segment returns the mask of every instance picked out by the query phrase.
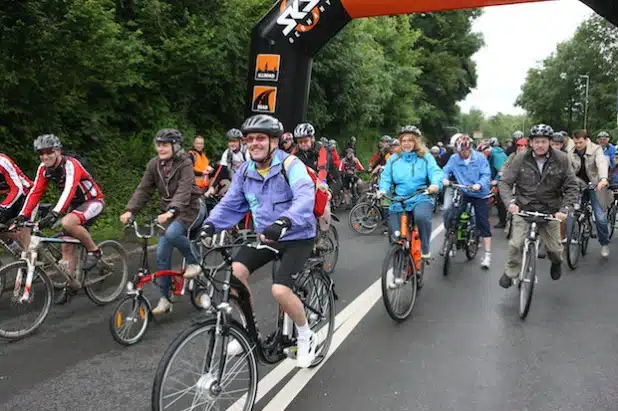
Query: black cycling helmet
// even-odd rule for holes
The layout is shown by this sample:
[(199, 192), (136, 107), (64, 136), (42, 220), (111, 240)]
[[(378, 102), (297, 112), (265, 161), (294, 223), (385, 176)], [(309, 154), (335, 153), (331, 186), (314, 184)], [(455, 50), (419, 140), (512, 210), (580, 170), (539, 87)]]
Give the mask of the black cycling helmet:
[(304, 137), (315, 137), (315, 129), (313, 125), (309, 123), (301, 123), (296, 126), (296, 127), (294, 131), (294, 138), (297, 139)]
[(546, 137), (550, 139), (551, 139), (554, 133), (553, 129), (548, 125), (544, 124), (540, 124), (533, 126), (530, 131), (530, 134), (529, 139), (531, 140), (536, 137)]
[(243, 138), (243, 134), (240, 130), (236, 128), (231, 128), (233, 129), (228, 130), (226, 134), (227, 141), (228, 140), (239, 140)]
[(555, 142), (564, 143), (566, 138), (561, 132), (554, 132), (552, 135), (551, 140)]
[(43, 134), (45, 135), (40, 135), (34, 140), (33, 145), (35, 152), (45, 149), (59, 149), (63, 147), (58, 137), (53, 134)]
[(241, 127), (242, 134), (246, 135), (250, 133), (262, 133), (274, 138), (279, 139), (282, 133), (284, 132), (282, 123), (276, 118), (270, 115), (262, 114), (254, 115), (245, 120), (245, 121)]

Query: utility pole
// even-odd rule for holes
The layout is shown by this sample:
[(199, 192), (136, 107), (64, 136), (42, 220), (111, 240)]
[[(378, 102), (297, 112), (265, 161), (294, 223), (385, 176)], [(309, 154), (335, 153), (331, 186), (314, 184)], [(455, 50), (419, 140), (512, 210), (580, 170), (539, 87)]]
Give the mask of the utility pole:
[(585, 78), (586, 80), (585, 102), (584, 126), (584, 129), (587, 129), (588, 108), (589, 102), (589, 75), (579, 75), (580, 78)]

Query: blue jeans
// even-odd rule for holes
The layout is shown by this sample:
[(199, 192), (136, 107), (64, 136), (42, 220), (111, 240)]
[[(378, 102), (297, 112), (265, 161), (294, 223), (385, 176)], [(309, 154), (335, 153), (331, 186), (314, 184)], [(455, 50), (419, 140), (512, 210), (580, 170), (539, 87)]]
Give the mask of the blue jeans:
[[(185, 259), (187, 265), (194, 264), (198, 264), (198, 260), (191, 247), (190, 241), (187, 236), (187, 229), (182, 221), (174, 220), (168, 227), (163, 235), (159, 239), (156, 251), (156, 261), (157, 271), (164, 270), (170, 270), (172, 263), (172, 253), (174, 248), (178, 249)], [(168, 298), (172, 280), (171, 276), (166, 276), (156, 279), (162, 296)]]
[[(412, 211), (408, 211), (408, 216), (414, 216), (416, 226), (418, 227), (420, 239), (422, 244), (422, 253), (427, 255), (430, 251), (430, 243), (432, 227), (433, 204), (430, 202), (424, 201), (417, 204)], [(396, 231), (400, 230), (400, 219), (403, 213), (404, 212), (393, 212), (391, 211), (389, 215), (392, 230), (391, 235)]]
[[(589, 190), (583, 195), (589, 195), (595, 217), (599, 243), (603, 246), (609, 244), (609, 227), (607, 214), (605, 210), (601, 206), (596, 193), (594, 190)], [(567, 227), (570, 232), (573, 217), (570, 213), (567, 220)]]

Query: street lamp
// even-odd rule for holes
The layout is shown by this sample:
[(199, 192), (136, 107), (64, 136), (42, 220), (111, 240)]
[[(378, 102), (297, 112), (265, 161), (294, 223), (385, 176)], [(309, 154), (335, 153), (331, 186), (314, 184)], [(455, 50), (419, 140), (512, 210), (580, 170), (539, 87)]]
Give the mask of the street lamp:
[[(578, 78), (585, 78), (586, 80), (586, 88), (585, 95), (586, 93), (585, 101), (585, 105), (584, 124), (584, 129), (587, 129), (587, 117), (588, 113), (589, 95), (589, 84), (590, 80), (589, 75), (578, 75)], [(566, 80), (567, 76), (567, 73), (563, 72), (559, 75), (562, 80)]]

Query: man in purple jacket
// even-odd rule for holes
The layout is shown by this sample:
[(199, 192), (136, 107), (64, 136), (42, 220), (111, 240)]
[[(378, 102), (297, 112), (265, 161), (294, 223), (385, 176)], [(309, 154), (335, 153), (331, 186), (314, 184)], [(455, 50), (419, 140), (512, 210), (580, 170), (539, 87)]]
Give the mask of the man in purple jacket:
[[(291, 290), (293, 283), (292, 275), (301, 271), (313, 248), (316, 231), (316, 219), (313, 213), (315, 193), (315, 186), (304, 165), (299, 159), (278, 149), (279, 137), (284, 131), (280, 121), (270, 115), (254, 115), (246, 120), (241, 129), (245, 136), (251, 160), (245, 162), (235, 174), (230, 189), (204, 222), (202, 237), (211, 237), (217, 232), (231, 228), (241, 220), (247, 212), (251, 211), (254, 221), (255, 230), (271, 246), (279, 251), (280, 265), (273, 279), (272, 294), (284, 310), (295, 322), (298, 332), (297, 363), (299, 367), (307, 368), (313, 363), (318, 342), (315, 334), (309, 327), (302, 302)], [(232, 267), (233, 275), (249, 289), (248, 278), (251, 273), (276, 258), (274, 251), (243, 246), (236, 255)], [(233, 356), (243, 351), (238, 342), (233, 339), (228, 346), (228, 352)]]

